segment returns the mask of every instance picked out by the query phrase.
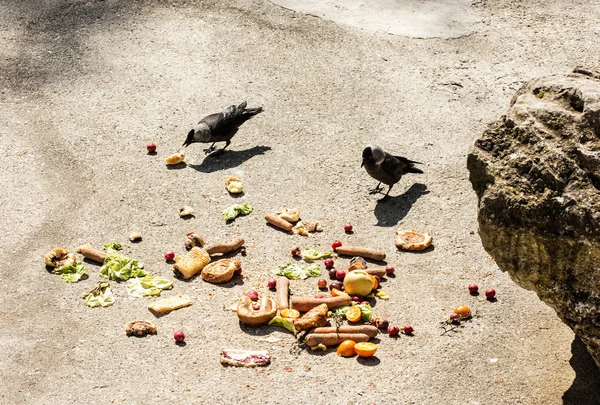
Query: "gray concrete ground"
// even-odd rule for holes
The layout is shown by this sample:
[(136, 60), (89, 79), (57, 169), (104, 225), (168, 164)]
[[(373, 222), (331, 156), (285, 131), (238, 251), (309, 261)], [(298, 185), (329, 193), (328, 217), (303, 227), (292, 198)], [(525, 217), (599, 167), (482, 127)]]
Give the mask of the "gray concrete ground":
[[(514, 92), (531, 77), (571, 70), (575, 65), (598, 63), (600, 1), (484, 1), (471, 6), (480, 20), (471, 26), (472, 34), (452, 39), (419, 39), (359, 29), (286, 9), (263, 0), (189, 1), (4, 1), (0, 3), (0, 149), (2, 157), (0, 284), (0, 401), (7, 404), (124, 403), (178, 403), (430, 404), (593, 404), (600, 398), (598, 370), (570, 330), (532, 293), (519, 288), (495, 266), (482, 248), (476, 232), (476, 198), (468, 182), (465, 161), (468, 148), (490, 122), (505, 111)], [(292, 336), (276, 328), (241, 328), (235, 315), (225, 309), (248, 289), (263, 288), (270, 269), (289, 260), (289, 250), (296, 244), (325, 249), (335, 240), (384, 249), (398, 273), (383, 284), (392, 299), (377, 302), (375, 312), (396, 324), (413, 324), (416, 335), (393, 340), (382, 335), (376, 358), (365, 360), (295, 350)], [(117, 302), (111, 308), (89, 309), (80, 296), (99, 280), (99, 267), (89, 263), (90, 279), (71, 285), (45, 271), (41, 257), (58, 245), (73, 250), (85, 241), (99, 247), (112, 240), (123, 242), (137, 229), (145, 240), (128, 248), (126, 253), (144, 262), (150, 273), (172, 277), (162, 252), (171, 249), (182, 255), (185, 233), (192, 229), (211, 241), (226, 241), (238, 235), (245, 237), (248, 255), (241, 258), (246, 278), (220, 287), (199, 280), (179, 281), (164, 297), (183, 292), (197, 299), (194, 305), (157, 319), (145, 309), (153, 299), (127, 297), (125, 285), (112, 283)], [(224, 156), (204, 158), (200, 144), (188, 148), (185, 166), (169, 170), (162, 159), (181, 145), (188, 130), (202, 116), (243, 100), (266, 111), (243, 126)], [(361, 150), (370, 142), (423, 163), (425, 174), (404, 177), (384, 203), (366, 192), (376, 184), (359, 166)], [(302, 217), (322, 220), (326, 231), (308, 239), (285, 235), (266, 226), (262, 216), (284, 206), (301, 208)], [(261, 369), (223, 368), (217, 358), (222, 347), (267, 348), (274, 358), (270, 367)], [(409, 227), (433, 233), (435, 249), (421, 254), (399, 252), (393, 245), (395, 231)], [(460, 304), (470, 305), (479, 315), (457, 333), (442, 334), (440, 323)], [(126, 337), (122, 328), (132, 319), (149, 319), (158, 323), (159, 335), (142, 339)], [(255, 212), (225, 226), (221, 210), (239, 200), (252, 204)], [(224, 190), (224, 175), (239, 174), (244, 180), (246, 195), (235, 200)], [(466, 293), (469, 282), (498, 290), (497, 303)], [(295, 295), (314, 294), (314, 279), (291, 282)], [(194, 220), (181, 220), (177, 209), (190, 204), (198, 211)], [(171, 334), (179, 328), (187, 333), (187, 346), (175, 346)], [(148, 156), (143, 147), (153, 140), (158, 146), (158, 155)], [(342, 224), (353, 222), (354, 235), (344, 235)]]

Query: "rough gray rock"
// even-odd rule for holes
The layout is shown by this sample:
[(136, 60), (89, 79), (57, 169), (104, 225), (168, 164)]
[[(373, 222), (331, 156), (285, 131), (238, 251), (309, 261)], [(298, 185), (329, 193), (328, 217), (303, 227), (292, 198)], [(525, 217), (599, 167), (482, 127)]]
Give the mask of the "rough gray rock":
[(555, 309), (559, 317), (584, 341), (597, 364), (600, 365), (600, 68), (591, 69), (577, 68), (572, 74), (542, 77), (528, 82), (514, 96), (507, 114), (489, 126), (469, 153), (467, 164), (472, 185), (479, 198), (478, 222), (480, 235), (485, 249), (496, 261), (500, 269), (509, 273), (514, 281), (526, 289), (534, 290), (543, 301)]

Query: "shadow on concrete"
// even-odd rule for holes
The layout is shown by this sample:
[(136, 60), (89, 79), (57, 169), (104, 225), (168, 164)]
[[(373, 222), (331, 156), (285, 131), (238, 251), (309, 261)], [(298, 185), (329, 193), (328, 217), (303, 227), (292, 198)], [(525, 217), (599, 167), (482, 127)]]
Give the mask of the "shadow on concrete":
[(201, 164), (195, 165), (190, 164), (187, 166), (203, 173), (211, 173), (217, 171), (230, 169), (238, 166), (255, 156), (265, 154), (265, 152), (271, 150), (271, 147), (267, 146), (257, 146), (241, 151), (227, 150), (225, 152), (215, 155), (207, 155)]
[(414, 203), (422, 196), (429, 193), (426, 185), (419, 183), (415, 183), (405, 192), (401, 195), (395, 196), (390, 196), (383, 200), (378, 201), (374, 211), (375, 216), (378, 221), (376, 226), (385, 227), (390, 227), (394, 226), (407, 215)]
[(584, 343), (577, 336), (573, 341), (571, 346), (572, 356), (570, 363), (576, 375), (572, 385), (563, 395), (563, 405), (600, 405), (600, 369), (588, 351)]

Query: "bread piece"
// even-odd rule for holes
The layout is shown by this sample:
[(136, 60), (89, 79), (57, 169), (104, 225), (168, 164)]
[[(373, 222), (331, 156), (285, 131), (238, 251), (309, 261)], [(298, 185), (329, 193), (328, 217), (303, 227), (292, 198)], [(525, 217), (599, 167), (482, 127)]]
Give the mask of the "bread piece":
[(228, 349), (223, 349), (220, 356), (221, 363), (232, 366), (245, 367), (265, 366), (270, 364), (270, 356), (266, 350), (258, 350)]
[(201, 272), (204, 267), (210, 262), (210, 256), (203, 248), (197, 247), (193, 247), (184, 257), (176, 257), (173, 266), (173, 270), (176, 276), (185, 279), (189, 279)]
[(47, 253), (44, 257), (44, 262), (47, 266), (58, 269), (64, 267), (72, 265), (76, 262), (76, 258), (75, 254), (69, 252), (69, 250), (65, 248), (55, 248)]
[(133, 336), (143, 337), (149, 334), (155, 334), (157, 330), (156, 326), (152, 322), (146, 321), (142, 321), (138, 320), (129, 322), (126, 326), (125, 331), (128, 336)]
[(413, 251), (424, 250), (432, 244), (432, 236), (427, 233), (422, 233), (418, 232), (413, 229), (409, 231), (397, 231), (396, 234), (397, 235), (394, 241), (397, 247), (404, 250)]
[(202, 276), (203, 280), (212, 283), (224, 283), (228, 281), (232, 278), (236, 271), (241, 270), (241, 264), (239, 260), (235, 259), (221, 259), (207, 265), (202, 271)]
[(177, 295), (162, 299), (155, 302), (148, 306), (148, 309), (156, 316), (160, 316), (168, 313), (174, 310), (192, 305), (194, 300), (182, 294)]

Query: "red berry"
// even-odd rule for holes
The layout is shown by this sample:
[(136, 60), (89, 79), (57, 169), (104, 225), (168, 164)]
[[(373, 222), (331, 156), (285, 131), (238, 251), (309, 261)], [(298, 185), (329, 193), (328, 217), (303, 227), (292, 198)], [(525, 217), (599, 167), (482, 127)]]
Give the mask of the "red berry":
[(364, 305), (369, 305), (370, 307), (370, 303), (367, 301), (363, 301), (359, 304)]
[(327, 280), (323, 279), (325, 278), (320, 278), (317, 282), (318, 288), (322, 289), (327, 287)]
[(149, 153), (153, 153), (156, 152), (156, 145), (154, 143), (150, 143), (146, 145), (146, 148)]
[(403, 332), (408, 335), (410, 335), (414, 332), (414, 328), (410, 325), (405, 325), (403, 328)]
[(328, 259), (325, 259), (323, 263), (324, 263), (325, 267), (329, 269), (334, 267), (334, 260), (330, 258), (326, 258)]
[(474, 294), (478, 292), (478, 288), (477, 284), (473, 283), (471, 283), (468, 287), (470, 293)]
[(267, 282), (267, 284), (268, 288), (272, 289), (276, 288), (277, 281), (275, 280), (277, 279), (270, 278)]
[(352, 301), (359, 303), (362, 301), (362, 297), (360, 296), (352, 296)]
[(395, 271), (394, 267), (390, 265), (387, 265), (385, 269), (386, 273), (386, 274), (390, 275), (394, 273)]
[(331, 290), (336, 289), (341, 291), (343, 288), (343, 284), (341, 282), (338, 281), (331, 283), (329, 287), (330, 289)]
[(496, 293), (495, 289), (491, 288), (485, 291), (486, 298), (489, 300), (495, 298)]
[(451, 313), (449, 317), (451, 321), (457, 321), (460, 317), (461, 316), (457, 313)]
[(339, 281), (343, 281), (346, 275), (346, 271), (342, 270), (337, 270), (336, 273), (336, 277)]
[(333, 242), (332, 245), (331, 244), (333, 250), (334, 250), (338, 247), (342, 246), (342, 242), (338, 240), (337, 240)]
[(295, 246), (291, 251), (291, 255), (294, 257), (301, 257), (301, 250), (299, 246)]
[(260, 304), (257, 303), (253, 305), (253, 310), (257, 311), (260, 310)]
[(347, 233), (352, 232), (353, 227), (352, 224), (345, 224), (344, 227), (344, 231)]
[(378, 327), (378, 324), (380, 320), (378, 317), (373, 317), (370, 322), (372, 326), (374, 326)]
[(330, 270), (329, 271), (329, 275), (330, 279), (336, 279), (337, 270), (333, 269), (332, 269)]
[(396, 336), (399, 334), (400, 330), (401, 329), (397, 326), (390, 326), (387, 328), (387, 332), (389, 336)]
[(184, 341), (185, 340), (185, 336), (184, 332), (180, 331), (176, 331), (175, 333), (174, 331), (174, 338), (177, 343), (180, 343)]
[(379, 319), (377, 323), (377, 327), (378, 327), (385, 330), (388, 328), (389, 324), (389, 322), (387, 320)]
[(253, 301), (257, 301), (259, 296), (258, 292), (254, 290), (253, 291), (247, 292), (246, 295), (248, 297)]
[(186, 236), (189, 236), (194, 234), (196, 232), (193, 231), (191, 231), (187, 233)]
[(172, 251), (168, 251), (164, 253), (164, 257), (166, 261), (172, 261), (175, 257), (175, 253)]

